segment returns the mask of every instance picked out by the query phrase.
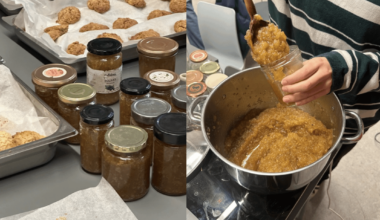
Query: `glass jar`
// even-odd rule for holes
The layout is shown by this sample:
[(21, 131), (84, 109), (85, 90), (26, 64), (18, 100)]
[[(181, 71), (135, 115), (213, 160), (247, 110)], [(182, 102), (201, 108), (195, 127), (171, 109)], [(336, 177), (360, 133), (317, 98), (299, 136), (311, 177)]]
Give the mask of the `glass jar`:
[(132, 113), (131, 121), (131, 125), (139, 126), (144, 129), (148, 134), (147, 146), (146, 147), (149, 152), (149, 157), (152, 162), (153, 142), (153, 125), (155, 121), (156, 117), (162, 114), (167, 113), (171, 111), (171, 105), (167, 102), (161, 99), (153, 98), (147, 98), (145, 99), (141, 99), (134, 102), (131, 107), (131, 115)]
[(186, 85), (189, 85), (195, 82), (202, 82), (204, 75), (203, 77), (203, 73), (197, 70), (191, 70), (186, 72)]
[(159, 192), (168, 195), (176, 196), (178, 195), (186, 195), (186, 114), (182, 113), (169, 113), (158, 116), (154, 125), (154, 152), (153, 163), (152, 186)]
[(74, 144), (80, 144), (80, 135), (79, 133), (80, 129), (79, 125), (80, 121), (80, 113), (84, 107), (91, 104), (95, 104), (95, 100), (96, 92), (94, 88), (87, 84), (79, 83), (74, 83), (63, 86), (58, 91), (59, 102), (58, 100), (58, 113), (72, 126), (78, 131), (78, 134), (65, 140), (67, 143)]
[(281, 104), (290, 105), (295, 105), (295, 103), (284, 103), (282, 100), (284, 96), (288, 94), (282, 91), (282, 85), (281, 83), (282, 79), (289, 75), (290, 75), (299, 69), (303, 67), (303, 60), (301, 55), (301, 51), (299, 49), (296, 45), (293, 45), (289, 47), (290, 49), (289, 54), (269, 64), (261, 66), (261, 70), (265, 73), (265, 75), (275, 94)]
[(215, 73), (206, 78), (205, 84), (207, 87), (207, 89), (208, 93), (212, 93), (210, 92), (223, 81), (227, 78), (228, 78), (228, 76), (222, 73)]
[(80, 124), (80, 149), (81, 165), (84, 170), (90, 173), (97, 174), (101, 174), (101, 161), (102, 151), (105, 147), (105, 143), (104, 138), (106, 133), (108, 129), (114, 126), (114, 114), (113, 110), (109, 107), (102, 105), (89, 105), (84, 107), (80, 114), (81, 119)]
[(189, 57), (189, 66), (188, 70), (199, 70), (200, 66), (205, 62), (208, 61), (208, 55), (206, 51), (202, 50), (196, 50), (191, 53)]
[(206, 90), (207, 90), (207, 86), (202, 82), (195, 82), (187, 86), (186, 93), (190, 102), (194, 100), (195, 98), (204, 94), (205, 94)]
[(137, 50), (139, 54), (139, 73), (142, 78), (148, 72), (152, 70), (159, 69), (164, 69), (169, 70), (175, 72), (176, 55), (178, 51), (179, 46), (177, 42), (171, 39), (163, 37), (149, 37), (139, 41), (137, 45)]
[(35, 86), (35, 93), (48, 105), (55, 111), (58, 112), (58, 89), (63, 86), (68, 84), (73, 83), (77, 80), (77, 71), (73, 68), (67, 65), (61, 64), (49, 64), (40, 67), (33, 71), (32, 76), (32, 81)]
[(180, 85), (186, 85), (186, 73), (183, 73), (179, 75), (180, 81)]
[(187, 101), (186, 86), (187, 85), (181, 85), (171, 90), (171, 94), (173, 106), (174, 107), (173, 112), (186, 112)]
[(204, 83), (208, 76), (212, 75), (210, 74), (219, 73), (217, 72), (221, 73), (220, 67), (218, 63), (213, 61), (208, 61), (204, 63), (203, 63), (201, 67), (200, 66), (200, 70), (203, 74), (203, 78), (202, 83), (203, 81)]
[(119, 41), (114, 39), (108, 38), (98, 38), (90, 41), (87, 46), (88, 53), (87, 54), (87, 84), (93, 86), (96, 91), (96, 98), (98, 104), (110, 105), (115, 103), (119, 101), (119, 97), (120, 85), (122, 70), (122, 52), (121, 54), (122, 45)]
[(144, 129), (138, 127), (127, 125), (123, 125), (121, 126), (115, 127), (108, 130), (105, 136), (106, 147), (103, 151), (102, 158), (102, 175), (125, 202), (137, 200), (142, 198), (148, 193), (150, 176), (150, 162), (148, 152), (146, 146), (146, 142), (148, 136)]
[(131, 111), (131, 107), (133, 102), (139, 99), (146, 98), (150, 97), (150, 93), (151, 85), (148, 81), (139, 77), (130, 77), (132, 78), (128, 78), (121, 81), (120, 86), (121, 90), (120, 95), (120, 125), (130, 125)]
[(166, 101), (172, 105), (172, 109), (174, 108), (173, 105), (171, 98), (171, 90), (179, 85), (180, 80), (178, 75), (177, 74), (173, 72), (168, 70), (159, 69), (157, 70), (153, 70), (148, 72), (144, 75), (144, 79), (148, 80), (151, 84), (152, 85), (151, 90), (151, 97), (155, 97)]

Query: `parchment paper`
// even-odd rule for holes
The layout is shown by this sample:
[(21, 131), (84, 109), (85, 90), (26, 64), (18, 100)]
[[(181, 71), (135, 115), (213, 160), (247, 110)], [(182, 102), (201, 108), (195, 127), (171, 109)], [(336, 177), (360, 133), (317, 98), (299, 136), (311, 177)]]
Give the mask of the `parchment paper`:
[(5, 131), (13, 135), (17, 132), (26, 131), (34, 131), (40, 134), (45, 136), (49, 136), (57, 130), (57, 126), (47, 117), (39, 117), (37, 112), (31, 101), (29, 99), (24, 93), (21, 89), (19, 85), (14, 79), (9, 69), (5, 65), (0, 65), (0, 123), (0, 131)]
[(15, 0), (3, 0), (4, 3), (11, 5), (19, 5), (15, 3)]
[[(175, 33), (174, 28), (175, 21), (186, 20), (186, 13), (177, 13), (149, 20), (147, 18), (150, 12), (156, 9), (170, 11), (169, 6), (169, 1), (155, 0), (145, 0), (147, 5), (145, 8), (141, 9), (136, 8), (128, 4), (123, 0), (110, 0), (111, 7), (109, 11), (103, 14), (100, 14), (87, 8), (87, 0), (70, 0), (60, 1), (38, 0), (14, 0), (18, 3), (22, 4), (25, 10), (19, 14), (14, 24), (20, 28), (25, 27), (26, 32), (39, 41), (53, 50), (65, 63), (72, 63), (78, 58), (86, 56), (87, 51), (82, 55), (76, 56), (66, 53), (67, 46), (73, 42), (78, 41), (85, 45), (91, 40), (96, 38), (100, 34), (105, 32), (110, 33), (114, 33), (120, 36), (124, 42), (123, 46), (135, 44), (139, 41), (135, 40), (129, 40), (130, 37), (142, 31), (153, 29), (162, 36), (170, 35)], [(55, 42), (51, 39), (49, 35), (43, 32), (44, 28), (56, 25), (57, 16), (60, 10), (68, 6), (75, 6), (81, 11), (81, 19), (76, 23), (69, 26), (69, 32), (63, 35)], [(138, 24), (128, 29), (112, 29), (113, 22), (118, 18), (126, 18), (126, 17), (137, 20)], [(81, 33), (78, 29), (91, 22), (107, 25), (110, 29), (108, 30), (91, 31)]]
[(123, 201), (109, 183), (103, 178), (102, 178), (98, 186), (79, 191), (76, 192), (54, 203), (49, 205), (25, 214), (20, 214), (0, 219), (3, 220), (54, 220), (61, 218), (67, 220), (85, 220), (89, 219), (94, 220), (138, 220), (129, 208)]

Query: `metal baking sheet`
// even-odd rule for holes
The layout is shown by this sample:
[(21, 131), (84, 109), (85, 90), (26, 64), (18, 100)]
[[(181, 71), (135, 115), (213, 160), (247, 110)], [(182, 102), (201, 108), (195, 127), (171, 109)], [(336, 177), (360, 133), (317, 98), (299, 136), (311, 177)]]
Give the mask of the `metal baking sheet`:
[[(7, 16), (2, 18), (5, 22), (5, 23), (14, 28), (16, 36), (22, 41), (28, 45), (39, 53), (47, 59), (53, 63), (58, 63), (65, 64), (71, 66), (76, 69), (78, 73), (82, 73), (86, 72), (86, 58), (80, 58), (76, 60), (72, 63), (66, 63), (61, 60), (58, 55), (46, 46), (41, 43), (32, 37), (23, 30), (19, 28), (14, 25), (14, 20), (17, 15), (13, 15), (11, 16)], [(132, 45), (124, 46), (122, 49), (123, 62), (138, 58), (137, 43)], [(174, 40), (178, 42), (179, 46), (183, 46), (186, 45), (186, 30), (185, 32), (181, 32), (170, 35), (164, 36)]]
[[(12, 72), (14, 78), (19, 84), (24, 93), (31, 101), (35, 107), (38, 115), (50, 118), (58, 127), (57, 131), (51, 135), (45, 138), (9, 149), (4, 151), (0, 151), (0, 179), (10, 175), (18, 173), (44, 164), (50, 161), (55, 156), (56, 146), (57, 142), (73, 136), (77, 134), (77, 131), (67, 122), (38, 97), (33, 91)], [(2, 64), (0, 58), (0, 65)]]
[(11, 4), (7, 3), (2, 0), (0, 0), (0, 10), (4, 12), (7, 15), (15, 15), (19, 13), (23, 6), (20, 4), (14, 5), (16, 4)]

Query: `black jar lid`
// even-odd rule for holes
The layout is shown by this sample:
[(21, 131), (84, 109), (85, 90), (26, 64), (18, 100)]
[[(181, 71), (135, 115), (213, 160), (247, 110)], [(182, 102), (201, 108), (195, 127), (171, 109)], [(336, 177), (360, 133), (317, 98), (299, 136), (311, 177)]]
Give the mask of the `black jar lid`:
[(186, 145), (186, 114), (182, 113), (166, 113), (157, 117), (155, 122), (154, 125), (154, 133), (155, 137), (165, 143), (172, 145)]
[(120, 88), (123, 93), (133, 95), (143, 95), (149, 93), (150, 89), (151, 89), (151, 85), (149, 81), (145, 79), (138, 77), (132, 77), (124, 79), (120, 82)]
[(110, 38), (97, 38), (99, 39), (94, 39), (87, 43), (87, 50), (91, 53), (97, 55), (112, 55), (121, 52), (122, 48), (122, 44), (117, 40)]
[(102, 105), (96, 104), (94, 105), (89, 105), (83, 108), (83, 109), (80, 113), (80, 115), (83, 121), (84, 122), (88, 124), (95, 125), (105, 124), (113, 120), (114, 116), (114, 111), (110, 107)]

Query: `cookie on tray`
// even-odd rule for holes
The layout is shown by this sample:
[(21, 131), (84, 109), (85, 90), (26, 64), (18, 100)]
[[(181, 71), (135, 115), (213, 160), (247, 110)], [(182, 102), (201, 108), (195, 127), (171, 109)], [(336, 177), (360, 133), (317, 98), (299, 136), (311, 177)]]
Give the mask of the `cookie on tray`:
[(61, 10), (58, 14), (58, 19), (56, 22), (60, 24), (73, 24), (79, 21), (81, 17), (81, 13), (80, 13), (79, 9), (73, 6), (69, 6)]
[(14, 147), (14, 146), (11, 134), (8, 133), (4, 131), (0, 131), (0, 151), (6, 150), (10, 148)]
[(81, 27), (79, 31), (80, 32), (84, 32), (96, 30), (102, 30), (109, 29), (109, 27), (105, 25), (100, 24), (91, 22), (91, 23), (88, 24)]
[(136, 20), (128, 18), (119, 18), (115, 21), (114, 21), (113, 25), (113, 29), (126, 29), (131, 27), (139, 23)]
[(149, 31), (143, 31), (138, 33), (130, 38), (130, 40), (136, 40), (143, 39), (149, 37), (160, 37), (160, 34), (152, 29), (147, 30)]
[(18, 132), (14, 135), (13, 136), (13, 142), (14, 146), (17, 146), (25, 144), (31, 142), (36, 141), (45, 137), (45, 136), (39, 134), (39, 133), (32, 131), (24, 131), (22, 132)]
[(44, 32), (49, 34), (51, 38), (55, 41), (61, 36), (66, 33), (68, 32), (68, 26), (67, 24), (65, 25), (59, 25), (48, 27), (44, 29)]
[(145, 0), (125, 0), (127, 3), (137, 8), (143, 8), (147, 5), (146, 4)]
[(80, 43), (77, 41), (72, 43), (68, 46), (68, 47), (66, 51), (69, 54), (75, 55), (77, 56), (83, 54), (84, 54), (85, 50), (86, 50), (86, 46), (85, 45)]
[(182, 32), (187, 30), (187, 27), (186, 20), (180, 20), (176, 22), (174, 26), (175, 33), (176, 32)]
[(120, 41), (120, 43), (123, 43), (123, 41), (120, 36), (116, 35), (118, 34), (110, 33), (104, 33), (99, 35), (98, 34), (97, 38), (112, 38), (116, 40)]
[(110, 10), (110, 4), (109, 0), (88, 0), (87, 3), (88, 8), (102, 14)]
[(172, 14), (172, 13), (167, 11), (161, 10), (152, 10), (154, 11), (150, 12), (147, 18), (148, 20), (163, 16)]
[(170, 10), (175, 13), (179, 13), (186, 12), (186, 0), (171, 0), (169, 6)]

